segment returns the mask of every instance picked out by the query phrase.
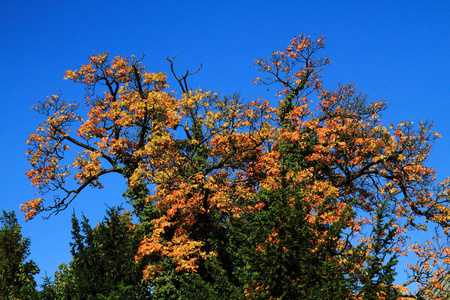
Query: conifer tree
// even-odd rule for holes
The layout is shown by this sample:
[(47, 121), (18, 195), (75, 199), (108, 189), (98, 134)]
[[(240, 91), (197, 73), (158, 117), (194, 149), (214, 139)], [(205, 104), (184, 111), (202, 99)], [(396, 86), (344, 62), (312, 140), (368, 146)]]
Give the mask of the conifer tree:
[(33, 275), (39, 273), (39, 269), (34, 261), (25, 261), (30, 253), (30, 242), (29, 238), (23, 238), (21, 231), (21, 226), (19, 225), (14, 211), (8, 213), (3, 209), (3, 213), (0, 217), (0, 222), (2, 226), (0, 230), (0, 299), (33, 299), (37, 298), (36, 283)]
[(60, 269), (55, 274), (55, 279), (52, 284), (46, 286), (47, 294), (54, 294), (63, 299), (145, 299), (150, 297), (149, 290), (150, 282), (142, 279), (142, 275), (145, 264), (141, 261), (136, 263), (135, 255), (142, 239), (142, 231), (138, 225), (132, 222), (130, 213), (120, 208), (109, 208), (106, 213), (104, 220), (93, 229), (88, 220), (83, 214), (81, 222), (72, 214), (72, 232), (71, 253), (73, 258), (69, 265), (64, 264), (60, 265)]

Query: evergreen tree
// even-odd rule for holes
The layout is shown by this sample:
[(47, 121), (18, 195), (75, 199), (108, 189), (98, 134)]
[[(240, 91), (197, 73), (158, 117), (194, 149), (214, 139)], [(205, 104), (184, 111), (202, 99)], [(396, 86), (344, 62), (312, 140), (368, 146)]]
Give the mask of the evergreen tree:
[(78, 292), (82, 297), (95, 299), (101, 296), (107, 299), (144, 299), (148, 294), (148, 282), (142, 280), (143, 262), (136, 263), (134, 259), (141, 241), (143, 234), (139, 227), (132, 223), (131, 215), (128, 211), (122, 212), (122, 208), (112, 208), (107, 210), (107, 215), (102, 223), (93, 229), (84, 216), (80, 227), (78, 221), (73, 214), (72, 221), (73, 228), (72, 232), (74, 241), (71, 245), (73, 258), (72, 268)]
[(401, 294), (392, 288), (395, 278), (396, 273), (395, 268), (398, 262), (397, 258), (398, 254), (392, 251), (392, 247), (396, 244), (397, 240), (396, 229), (393, 225), (393, 219), (386, 221), (388, 206), (388, 201), (384, 200), (375, 212), (374, 221), (375, 224), (372, 230), (371, 238), (373, 239), (370, 249), (364, 249), (364, 251), (358, 251), (360, 256), (365, 256), (367, 264), (364, 269), (364, 276), (361, 276), (361, 285), (359, 289), (364, 300), (380, 299), (389, 300), (394, 300), (399, 298)]
[(89, 220), (83, 215), (81, 222), (72, 214), (72, 236), (71, 251), (73, 258), (69, 266), (62, 264), (59, 271), (55, 275), (55, 279), (52, 285), (45, 289), (52, 294), (56, 294), (58, 299), (145, 299), (150, 297), (148, 281), (142, 279), (142, 272), (145, 266), (143, 262), (135, 262), (135, 255), (143, 235), (140, 227), (132, 222), (130, 212), (122, 212), (122, 208), (109, 208), (106, 213), (104, 220), (94, 228), (89, 224)]
[(33, 276), (39, 272), (38, 266), (32, 260), (26, 261), (30, 253), (30, 242), (29, 238), (22, 238), (21, 227), (18, 223), (15, 212), (6, 213), (3, 209), (3, 214), (0, 218), (0, 222), (2, 226), (0, 230), (0, 299), (33, 299), (37, 298), (36, 283)]
[[(353, 217), (352, 210), (342, 214), (342, 218), (334, 222), (311, 222), (309, 212), (308, 201), (302, 193), (303, 186), (297, 186), (286, 176), (290, 172), (297, 172), (313, 166), (305, 160), (306, 156), (311, 154), (317, 140), (313, 135), (306, 133), (307, 139), (302, 147), (296, 142), (287, 140), (281, 141), (278, 148), (281, 155), (282, 167), (280, 174), (281, 181), (278, 189), (261, 191), (254, 199), (255, 203), (263, 203), (264, 207), (259, 211), (248, 214), (245, 218), (237, 219), (235, 228), (239, 241), (235, 243), (242, 245), (239, 249), (244, 262), (241, 276), (246, 286), (246, 294), (252, 299), (350, 299), (354, 288), (354, 281), (346, 275), (339, 262), (341, 258), (338, 252), (338, 242), (349, 218)], [(294, 130), (284, 117), (282, 127), (287, 132)], [(318, 214), (327, 215), (327, 205), (325, 201)], [(286, 104), (284, 113), (288, 114), (293, 107)], [(326, 200), (332, 202), (331, 198)]]

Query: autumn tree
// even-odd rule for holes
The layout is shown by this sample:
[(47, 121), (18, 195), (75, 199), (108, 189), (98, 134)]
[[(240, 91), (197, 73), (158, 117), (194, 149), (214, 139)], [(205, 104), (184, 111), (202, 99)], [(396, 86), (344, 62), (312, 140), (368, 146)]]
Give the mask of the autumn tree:
[[(136, 259), (149, 259), (143, 276), (159, 285), (154, 292), (167, 291), (171, 296), (188, 282), (199, 284), (206, 293), (214, 293), (278, 298), (301, 296), (313, 275), (324, 283), (339, 278), (339, 291), (333, 291), (331, 286), (324, 287), (330, 298), (334, 292), (358, 297), (362, 285), (371, 284), (393, 265), (382, 258), (407, 256), (411, 251), (418, 255), (420, 261), (409, 266), (410, 280), (403, 286), (389, 287), (405, 293), (412, 282), (424, 284), (439, 277), (448, 265), (448, 229), (450, 218), (448, 199), (448, 180), (435, 184), (435, 171), (425, 165), (433, 141), (438, 137), (429, 122), (420, 122), (416, 127), (410, 122), (384, 125), (380, 117), (387, 104), (382, 101), (370, 102), (351, 84), (337, 86), (336, 90), (325, 90), (322, 85), (322, 70), (330, 61), (317, 55), (324, 46), (323, 38), (315, 40), (302, 35), (294, 38), (285, 50), (274, 52), (269, 58), (255, 61), (263, 75), (255, 80), (256, 84), (277, 85), (280, 102), (274, 106), (262, 99), (244, 103), (238, 94), (224, 95), (189, 87), (188, 81), (193, 72), (179, 76), (175, 70), (174, 58), (168, 59), (174, 79), (181, 91), (181, 96), (167, 89), (166, 74), (147, 72), (139, 59), (122, 57), (109, 58), (108, 54), (95, 55), (78, 70), (66, 72), (65, 78), (83, 84), (87, 90), (86, 105), (89, 111), (86, 117), (75, 103), (65, 102), (59, 94), (36, 104), (35, 109), (47, 118), (30, 137), (28, 154), (31, 166), (28, 176), (42, 194), (55, 194), (53, 202), (38, 198), (21, 206), (28, 219), (41, 212), (57, 213), (65, 208), (87, 187), (101, 188), (103, 175), (114, 172), (124, 177), (128, 185), (126, 195), (146, 229)], [(425, 231), (431, 226), (439, 236), (423, 244), (411, 233), (416, 230)], [(249, 241), (241, 242), (245, 233), (257, 231)], [(284, 295), (279, 282), (289, 285), (289, 294)], [(270, 273), (263, 273), (257, 262), (262, 262)], [(71, 147), (80, 150), (74, 158), (69, 151)], [(355, 263), (355, 252), (366, 250)], [(393, 284), (388, 275), (382, 282)], [(276, 258), (279, 264), (274, 265), (271, 258)]]
[(21, 227), (18, 223), (15, 213), (11, 212), (8, 213), (3, 210), (3, 214), (0, 218), (0, 222), (2, 226), (0, 230), (0, 298), (5, 299), (36, 299), (37, 296), (36, 285), (33, 275), (39, 273), (39, 269), (35, 263), (31, 260), (26, 262), (26, 260), (30, 253), (30, 242), (29, 238), (22, 238)]

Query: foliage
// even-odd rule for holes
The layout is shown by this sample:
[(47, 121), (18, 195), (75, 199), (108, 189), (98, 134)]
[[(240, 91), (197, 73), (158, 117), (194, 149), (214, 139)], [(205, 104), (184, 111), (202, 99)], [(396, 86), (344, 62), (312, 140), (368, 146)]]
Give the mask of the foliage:
[[(282, 193), (268, 192), (261, 199), (269, 204), (255, 216), (250, 216), (243, 221), (242, 229), (236, 230), (240, 233), (243, 246), (239, 248), (246, 262), (241, 276), (246, 284), (245, 294), (251, 299), (347, 299), (351, 298), (354, 284), (350, 278), (346, 277), (339, 263), (337, 249), (338, 238), (318, 239), (317, 230), (324, 231), (325, 227), (318, 229), (308, 223), (305, 209), (300, 205), (285, 205)], [(325, 229), (333, 233), (328, 236), (338, 237), (343, 228), (336, 224)]]
[(76, 287), (74, 278), (73, 274), (67, 265), (63, 263), (59, 265), (58, 269), (55, 273), (55, 278), (52, 282), (50, 277), (46, 275), (43, 279), (43, 283), (41, 286), (42, 289), (39, 294), (40, 299), (50, 300), (55, 299), (64, 299), (62, 300), (71, 299), (75, 299), (76, 291)]
[[(398, 291), (392, 288), (396, 274), (395, 267), (398, 262), (397, 258), (399, 254), (390, 249), (398, 242), (396, 236), (396, 229), (392, 225), (393, 219), (384, 222), (387, 215), (387, 198), (376, 210), (374, 218), (376, 221), (371, 233), (372, 242), (369, 247), (357, 249), (357, 253), (359, 257), (363, 257), (366, 264), (363, 270), (364, 275), (360, 276), (362, 283), (360, 289), (360, 293), (366, 299), (377, 299), (379, 298), (397, 300), (401, 295)], [(386, 265), (382, 264), (387, 260)]]
[[(410, 279), (404, 286), (395, 286), (398, 291), (407, 292), (406, 286), (413, 282), (424, 284), (439, 277), (448, 265), (450, 210), (448, 203), (448, 179), (435, 185), (435, 171), (425, 165), (433, 141), (438, 137), (429, 122), (405, 122), (385, 126), (381, 119), (386, 102), (368, 102), (363, 94), (357, 93), (353, 84), (340, 85), (333, 91), (322, 88), (321, 71), (330, 62), (316, 54), (325, 46), (322, 38), (315, 40), (302, 35), (294, 38), (284, 51), (275, 51), (268, 59), (255, 61), (265, 78), (256, 78), (255, 83), (278, 85), (279, 106), (272, 106), (269, 101), (261, 99), (244, 103), (238, 94), (222, 96), (212, 92), (189, 88), (187, 81), (192, 72), (179, 77), (174, 70), (174, 58), (169, 60), (172, 73), (182, 92), (180, 96), (168, 89), (165, 74), (147, 72), (139, 59), (118, 56), (110, 60), (107, 53), (91, 56), (89, 63), (74, 71), (68, 70), (65, 78), (83, 84), (87, 90), (86, 102), (89, 112), (85, 121), (76, 104), (63, 101), (61, 95), (54, 95), (36, 105), (35, 109), (48, 118), (29, 138), (29, 158), (32, 168), (26, 173), (41, 193), (60, 192), (51, 204), (40, 197), (21, 206), (28, 220), (41, 211), (56, 213), (65, 208), (88, 186), (101, 188), (103, 175), (116, 172), (126, 179), (128, 186), (126, 194), (146, 230), (135, 259), (147, 262), (143, 277), (152, 281), (154, 294), (166, 293), (164, 297), (177, 299), (188, 292), (179, 288), (193, 284), (213, 298), (214, 290), (223, 294), (269, 298), (315, 297), (319, 295), (362, 297), (369, 286), (385, 291), (383, 285), (392, 285), (395, 259), (413, 252), (419, 257), (418, 263), (409, 265)], [(436, 236), (422, 244), (412, 232), (428, 230), (427, 224), (435, 227)], [(78, 155), (71, 157), (70, 147), (78, 148)]]
[(0, 230), (0, 299), (33, 299), (37, 296), (36, 285), (33, 275), (39, 273), (39, 269), (35, 263), (31, 260), (25, 261), (29, 255), (30, 239), (22, 237), (21, 228), (17, 221), (15, 213), (11, 212), (8, 213), (3, 210), (3, 214), (0, 218), (0, 222), (2, 226)]
[(54, 282), (45, 287), (44, 291), (58, 299), (144, 299), (149, 296), (148, 288), (149, 283), (142, 279), (142, 272), (145, 266), (144, 262), (135, 263), (134, 258), (142, 238), (142, 233), (138, 225), (132, 223), (130, 212), (121, 213), (121, 209), (113, 208), (107, 210), (107, 215), (102, 223), (98, 224), (93, 230), (89, 224), (84, 215), (81, 224), (73, 214), (72, 221), (73, 244), (71, 242), (73, 259), (68, 267), (64, 264), (60, 265), (60, 270), (56, 272)]

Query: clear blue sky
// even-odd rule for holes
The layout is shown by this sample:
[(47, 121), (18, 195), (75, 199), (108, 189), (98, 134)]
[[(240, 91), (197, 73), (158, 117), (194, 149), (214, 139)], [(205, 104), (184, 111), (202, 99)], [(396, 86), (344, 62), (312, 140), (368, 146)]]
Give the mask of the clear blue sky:
[(62, 92), (66, 100), (83, 101), (83, 86), (62, 80), (66, 69), (75, 69), (85, 63), (91, 54), (108, 51), (112, 55), (146, 55), (144, 63), (149, 71), (170, 71), (165, 57), (180, 53), (175, 65), (180, 72), (195, 69), (202, 63), (202, 71), (193, 78), (190, 85), (225, 93), (239, 91), (248, 101), (260, 97), (273, 100), (274, 91), (250, 84), (257, 74), (253, 63), (255, 59), (268, 57), (272, 51), (285, 48), (293, 36), (302, 33), (315, 37), (325, 35), (326, 48), (322, 54), (329, 57), (333, 64), (325, 69), (324, 86), (331, 88), (337, 83), (357, 83), (359, 90), (368, 93), (370, 99), (385, 99), (391, 104), (385, 115), (385, 122), (395, 122), (402, 120), (432, 119), (443, 138), (436, 143), (429, 162), (438, 171), (439, 179), (450, 176), (450, 125), (448, 118), (450, 107), (450, 4), (448, 0), (432, 1), (397, 0), (393, 1), (136, 1), (4, 1), (0, 14), (0, 96), (3, 117), (0, 128), (0, 178), (1, 182), (0, 209), (16, 210), (24, 235), (31, 238), (31, 258), (40, 266), (42, 277), (45, 271), (52, 276), (60, 263), (68, 263), (70, 259), (70, 217), (73, 209), (80, 217), (82, 210), (93, 224), (102, 220), (107, 205), (112, 206), (125, 202), (121, 196), (125, 189), (124, 181), (116, 176), (107, 177), (104, 190), (88, 190), (76, 200), (69, 209), (47, 220), (39, 217), (25, 224), (23, 214), (19, 212), (19, 204), (37, 197), (25, 174), (29, 167), (25, 154), (27, 137), (43, 119), (29, 107), (49, 95)]

